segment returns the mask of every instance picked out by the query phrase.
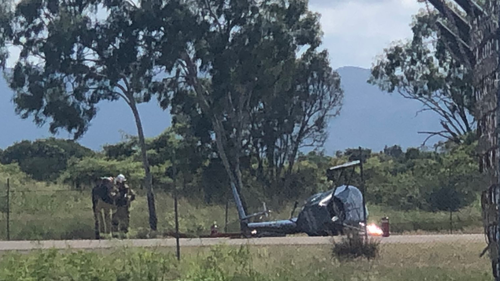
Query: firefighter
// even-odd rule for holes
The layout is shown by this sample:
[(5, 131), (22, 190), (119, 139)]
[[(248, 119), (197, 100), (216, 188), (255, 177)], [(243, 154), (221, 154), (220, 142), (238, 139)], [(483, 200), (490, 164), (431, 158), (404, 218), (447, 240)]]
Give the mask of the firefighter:
[(115, 201), (116, 207), (116, 211), (113, 215), (113, 233), (118, 233), (119, 231), (125, 234), (128, 233), (129, 224), (130, 216), (130, 210), (129, 210), (131, 202), (135, 200), (136, 193), (126, 184), (126, 179), (123, 174), (119, 174), (115, 179), (115, 183), (117, 186), (117, 191), (118, 195)]
[(100, 234), (111, 234), (112, 228), (112, 221), (111, 216), (113, 212), (116, 208), (114, 203), (116, 195), (116, 191), (114, 186), (112, 177), (103, 177), (96, 181), (96, 186), (92, 190), (92, 206), (94, 214), (95, 224), (95, 229), (96, 239), (100, 239)]
[(218, 234), (218, 227), (216, 221), (214, 221), (213, 225), (211, 227), (211, 236), (217, 236)]

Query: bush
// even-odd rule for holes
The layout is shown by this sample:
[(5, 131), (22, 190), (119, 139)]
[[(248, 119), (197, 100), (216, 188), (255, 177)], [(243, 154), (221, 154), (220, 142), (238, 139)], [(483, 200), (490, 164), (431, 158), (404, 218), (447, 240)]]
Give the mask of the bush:
[(334, 242), (334, 245), (332, 251), (332, 256), (337, 259), (341, 261), (351, 260), (364, 257), (370, 260), (377, 257), (379, 252), (379, 244), (377, 241), (370, 239), (365, 242), (363, 237), (356, 230), (347, 234), (348, 237), (342, 238), (341, 242), (337, 243)]
[(83, 186), (93, 187), (95, 180), (103, 176), (115, 176), (122, 172), (128, 179), (128, 184), (136, 189), (136, 186), (139, 186), (144, 176), (144, 171), (142, 167), (142, 163), (129, 160), (118, 161), (116, 160), (107, 160), (102, 158), (90, 157), (80, 159), (72, 158), (68, 163), (68, 167), (60, 177), (60, 181), (64, 184), (70, 184), (76, 187), (85, 187)]
[(20, 169), (34, 179), (42, 181), (54, 181), (66, 170), (69, 158), (73, 158), (80, 159), (84, 157), (91, 157), (96, 154), (90, 149), (80, 145), (76, 142), (70, 140), (58, 139), (52, 137), (45, 139), (40, 139), (33, 141), (24, 140), (16, 143), (9, 147), (0, 154), (0, 162), (3, 164), (10, 164), (17, 163)]

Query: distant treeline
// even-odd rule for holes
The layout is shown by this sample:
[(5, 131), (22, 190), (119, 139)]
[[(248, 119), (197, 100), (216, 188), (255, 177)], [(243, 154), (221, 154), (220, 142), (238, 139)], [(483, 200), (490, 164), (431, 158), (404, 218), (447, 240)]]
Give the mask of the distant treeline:
[[(459, 145), (455, 144), (442, 145), (434, 150), (428, 151), (416, 148), (410, 148), (404, 151), (398, 145), (387, 147), (382, 152), (374, 152), (369, 149), (363, 149), (361, 155), (363, 161), (368, 203), (386, 206), (404, 210), (419, 209), (428, 211), (447, 210), (456, 210), (469, 205), (478, 197), (478, 191), (484, 187), (475, 156), (476, 142), (469, 141)], [(53, 138), (32, 141), (21, 141), (0, 152), (0, 161), (4, 170), (9, 166), (18, 165), (20, 171), (37, 181), (56, 182), (80, 189), (91, 187), (95, 179), (101, 176), (125, 174), (133, 187), (140, 190), (142, 186), (144, 174), (137, 140), (133, 138), (120, 143), (104, 146), (102, 151), (96, 152), (73, 141)], [(204, 151), (195, 145), (177, 139), (171, 129), (167, 129), (163, 134), (147, 140), (148, 154), (152, 168), (154, 186), (156, 190), (171, 191), (173, 174), (172, 163), (176, 163), (178, 187), (182, 187), (182, 194), (189, 198), (207, 203), (223, 203), (232, 197), (229, 191), (229, 181), (224, 167), (214, 151)], [(331, 166), (361, 158), (358, 149), (348, 149), (329, 156), (316, 152), (299, 155), (291, 173), (284, 177), (285, 173), (276, 174), (277, 168), (263, 161), (259, 163), (253, 155), (244, 155), (241, 160), (241, 168), (244, 180), (243, 194), (250, 205), (259, 206), (264, 199), (276, 205), (304, 198), (316, 192), (330, 188), (332, 183), (326, 179), (326, 170)], [(346, 173), (336, 184), (348, 182), (358, 186), (360, 178), (357, 170), (354, 175)], [(286, 163), (281, 169), (287, 169)]]

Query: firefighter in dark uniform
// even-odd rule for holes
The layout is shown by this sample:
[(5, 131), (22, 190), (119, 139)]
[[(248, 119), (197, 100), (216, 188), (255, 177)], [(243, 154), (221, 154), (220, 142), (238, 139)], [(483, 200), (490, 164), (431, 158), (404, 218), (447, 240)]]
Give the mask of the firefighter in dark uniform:
[(130, 210), (129, 210), (131, 202), (135, 200), (136, 195), (134, 191), (126, 184), (126, 179), (124, 175), (120, 174), (115, 178), (115, 182), (117, 186), (117, 196), (115, 201), (116, 207), (116, 211), (113, 215), (112, 223), (113, 225), (113, 233), (118, 233), (119, 231), (124, 234), (128, 233), (129, 224), (130, 216)]

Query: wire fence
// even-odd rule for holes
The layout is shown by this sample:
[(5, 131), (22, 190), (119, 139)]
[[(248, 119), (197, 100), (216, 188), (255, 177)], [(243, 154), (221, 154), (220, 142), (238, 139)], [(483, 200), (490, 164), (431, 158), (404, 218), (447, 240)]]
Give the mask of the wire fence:
[[(7, 180), (0, 184), (0, 235), (0, 240), (32, 240), (91, 239), (95, 238), (93, 214), (90, 189), (79, 190), (59, 188), (60, 189), (43, 188), (31, 189), (27, 186), (14, 186)], [(391, 235), (423, 234), (483, 234), (480, 206), (474, 206), (455, 212), (398, 211), (387, 207), (379, 206), (372, 206), (368, 204), (369, 215), (368, 224), (382, 226), (382, 219), (388, 217)], [(220, 232), (238, 232), (240, 228), (235, 205), (230, 201), (225, 205), (210, 205), (179, 198), (178, 208), (179, 220), (179, 231), (185, 235), (192, 237), (210, 234), (211, 227), (215, 222), (218, 226)], [(131, 206), (129, 234), (129, 238), (143, 238), (152, 237), (149, 228), (148, 210), (145, 190), (137, 190), (138, 196)], [(156, 191), (156, 209), (158, 221), (158, 230), (154, 235), (158, 237), (172, 237), (175, 230), (174, 200), (171, 194)], [(292, 208), (291, 204), (279, 210), (273, 210), (269, 217), (263, 217), (261, 220), (288, 219)], [(300, 210), (296, 210), (296, 216)]]
[[(42, 188), (32, 189), (26, 186), (14, 186), (7, 179), (4, 183), (0, 183), (0, 240), (34, 240), (91, 239), (95, 238), (91, 193), (90, 189), (79, 190)], [(210, 229), (214, 222), (218, 224), (220, 231), (238, 231), (239, 225), (235, 208), (226, 208), (226, 206), (203, 204), (180, 198), (178, 203), (179, 225), (179, 232), (193, 237), (210, 233)], [(144, 238), (151, 237), (146, 194), (144, 190), (135, 190), (137, 194), (136, 200), (132, 202), (130, 210), (129, 238)], [(153, 235), (160, 237), (172, 236), (175, 232), (174, 198), (172, 194), (156, 191), (155, 195), (158, 229)]]

